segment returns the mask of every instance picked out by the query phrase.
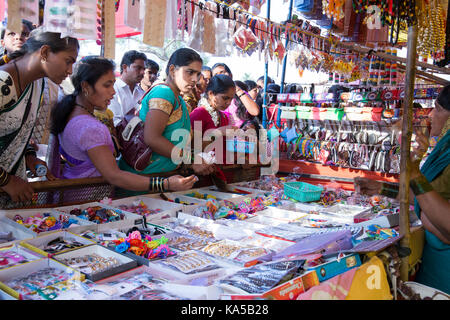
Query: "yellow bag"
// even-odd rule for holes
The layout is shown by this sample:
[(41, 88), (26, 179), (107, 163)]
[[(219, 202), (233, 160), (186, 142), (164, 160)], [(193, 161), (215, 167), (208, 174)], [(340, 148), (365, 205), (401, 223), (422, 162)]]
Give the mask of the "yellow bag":
[(384, 266), (382, 262), (378, 257), (374, 256), (370, 260), (359, 267), (355, 274), (348, 294), (345, 300), (392, 300), (392, 296), (390, 292), (390, 288)]

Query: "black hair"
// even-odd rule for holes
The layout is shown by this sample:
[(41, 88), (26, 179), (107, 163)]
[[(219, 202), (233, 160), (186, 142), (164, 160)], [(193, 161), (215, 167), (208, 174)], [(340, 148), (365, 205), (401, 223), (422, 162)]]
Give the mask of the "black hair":
[(159, 67), (160, 68), (158, 64), (154, 61), (150, 59), (146, 59), (148, 60), (145, 60), (145, 68), (148, 69), (156, 69), (154, 70), (159, 71)]
[(71, 77), (71, 80), (74, 87), (74, 92), (71, 94), (66, 96), (59, 102), (54, 107), (51, 112), (51, 133), (56, 135), (64, 131), (69, 116), (74, 109), (76, 97), (82, 92), (82, 83), (87, 82), (91, 87), (95, 87), (95, 84), (101, 76), (105, 75), (107, 72), (115, 70), (115, 64), (113, 61), (100, 56), (86, 56), (76, 64), (74, 72)]
[[(35, 28), (35, 27), (31, 21), (24, 19), (22, 19), (22, 24), (26, 26), (30, 32), (34, 30)], [(7, 28), (3, 28), (1, 31), (0, 35), (0, 39), (4, 39), (4, 38)]]
[(65, 37), (61, 38), (61, 33), (46, 32), (41, 28), (33, 30), (30, 34), (30, 36), (27, 40), (23, 45), (21, 49), (8, 54), (8, 58), (11, 60), (16, 59), (25, 55), (31, 53), (35, 52), (45, 45), (49, 46), (51, 52), (56, 53), (74, 48), (79, 49), (79, 41), (75, 38), (69, 37)]
[[(245, 106), (242, 102), (240, 98), (236, 95), (235, 94), (235, 99), (237, 107), (237, 109), (236, 114), (238, 118), (242, 120), (246, 120), (249, 119), (249, 115)], [(240, 89), (248, 92), (248, 87), (244, 82), (240, 81), (235, 81), (235, 85), (240, 88)]]
[(448, 85), (447, 85), (442, 89), (437, 98), (437, 101), (440, 106), (449, 111), (450, 111), (450, 84)]
[(202, 71), (208, 71), (212, 73), (212, 69), (209, 67), (205, 65), (206, 66), (202, 66)]
[[(269, 84), (274, 83), (273, 79), (271, 79), (268, 75), (267, 79), (267, 83)], [(257, 82), (260, 81), (264, 81), (265, 77), (266, 76), (262, 76), (258, 78), (257, 81)]]
[(235, 87), (235, 84), (232, 79), (228, 76), (224, 74), (219, 74), (211, 78), (206, 89), (207, 94), (210, 90), (213, 94), (217, 95), (216, 94), (224, 93), (230, 89)]
[(171, 65), (174, 65), (176, 68), (190, 65), (191, 63), (196, 61), (202, 63), (203, 65), (203, 61), (199, 53), (194, 50), (190, 48), (180, 48), (175, 51), (170, 57), (166, 67), (166, 76), (169, 77), (169, 69)]
[(247, 85), (248, 89), (247, 91), (251, 91), (252, 89), (257, 88), (257, 83), (255, 81), (249, 80), (247, 80), (243, 82)]
[(260, 121), (258, 118), (259, 117), (251, 117), (246, 120), (241, 124), (240, 129), (244, 128), (248, 123), (252, 124), (255, 128), (257, 140), (259, 140), (259, 129), (261, 128)]
[(231, 77), (232, 75), (232, 73), (229, 67), (224, 63), (216, 63), (216, 65), (215, 63), (211, 69), (211, 71), (218, 67), (222, 67), (224, 68), (226, 72), (230, 74)]
[(129, 67), (134, 61), (139, 59), (144, 60), (144, 63), (147, 59), (147, 56), (143, 53), (135, 50), (126, 51), (122, 58), (120, 65), (120, 74), (124, 73), (123, 72), (123, 65), (127, 65)]

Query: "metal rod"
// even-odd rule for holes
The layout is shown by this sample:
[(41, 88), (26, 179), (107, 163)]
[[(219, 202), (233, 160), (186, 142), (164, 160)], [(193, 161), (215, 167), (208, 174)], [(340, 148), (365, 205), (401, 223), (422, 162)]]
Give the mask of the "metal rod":
[[(283, 65), (281, 78), (280, 93), (284, 93), (285, 78), (287, 59), (287, 53), (286, 53), (283, 59)], [(290, 0), (289, 7), (288, 18), (286, 19), (290, 22), (292, 18), (293, 4), (293, 0)], [(277, 119), (277, 126), (280, 127), (281, 123), (281, 117), (280, 119), (281, 113), (281, 108), (278, 108)], [(289, 34), (286, 34), (285, 44), (285, 48), (287, 48), (289, 40)], [(281, 103), (279, 103), (279, 106), (281, 106)]]
[[(401, 169), (399, 189), (400, 209), (400, 219), (399, 223), (401, 240), (400, 245), (409, 249), (410, 245), (409, 198), (410, 165), (411, 167), (410, 150), (412, 132), (414, 89), (414, 84), (416, 73), (417, 51), (417, 43), (418, 29), (417, 24), (408, 27), (407, 58), (405, 84), (405, 94), (403, 106), (403, 111), (401, 153), (400, 167)], [(409, 256), (401, 258), (400, 277), (402, 281), (407, 281), (409, 272)]]
[[(266, 61), (265, 64), (264, 84), (263, 97), (263, 102), (262, 113), (263, 111), (262, 118), (262, 123), (264, 128), (267, 128), (267, 95), (266, 95), (268, 83), (268, 61)], [(270, 18), (271, 0), (267, 0), (267, 15), (266, 13), (267, 21), (266, 23), (267, 29), (269, 29), (270, 23)]]

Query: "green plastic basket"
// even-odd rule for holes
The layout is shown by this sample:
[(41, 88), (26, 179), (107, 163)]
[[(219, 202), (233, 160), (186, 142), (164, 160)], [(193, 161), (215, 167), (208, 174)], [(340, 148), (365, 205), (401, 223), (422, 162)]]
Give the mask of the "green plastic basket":
[(284, 193), (287, 197), (292, 198), (298, 201), (303, 202), (309, 202), (316, 201), (320, 200), (320, 198), (323, 188), (319, 186), (317, 186), (303, 182), (285, 182), (284, 185)]

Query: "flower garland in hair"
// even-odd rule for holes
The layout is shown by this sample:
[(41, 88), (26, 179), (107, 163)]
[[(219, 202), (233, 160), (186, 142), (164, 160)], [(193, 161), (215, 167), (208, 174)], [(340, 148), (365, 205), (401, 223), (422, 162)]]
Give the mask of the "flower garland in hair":
[(208, 112), (210, 115), (212, 119), (212, 120), (216, 127), (219, 126), (220, 119), (219, 118), (219, 112), (210, 105), (207, 99), (208, 98), (202, 97), (200, 101), (199, 100), (199, 105), (203, 106)]

